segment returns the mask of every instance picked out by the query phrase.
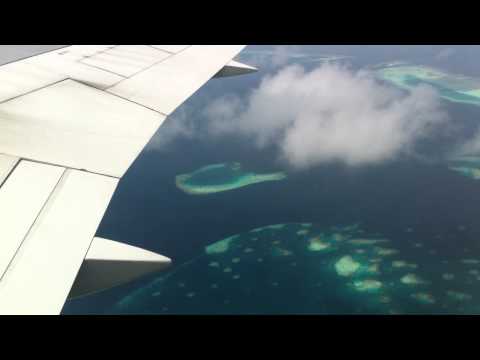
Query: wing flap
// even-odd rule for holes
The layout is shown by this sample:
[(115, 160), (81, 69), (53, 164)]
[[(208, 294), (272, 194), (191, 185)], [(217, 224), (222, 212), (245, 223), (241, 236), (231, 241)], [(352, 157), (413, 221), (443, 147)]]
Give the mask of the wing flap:
[(59, 314), (68, 295), (105, 211), (117, 185), (118, 179), (75, 170), (67, 169), (44, 206), (7, 269), (0, 283), (0, 314)]
[(39, 164), (26, 161), (22, 161), (0, 189), (0, 217), (1, 221), (0, 232), (0, 238), (2, 242), (2, 246), (0, 254), (0, 280), (8, 266), (30, 229), (36, 218), (64, 172), (64, 168)]

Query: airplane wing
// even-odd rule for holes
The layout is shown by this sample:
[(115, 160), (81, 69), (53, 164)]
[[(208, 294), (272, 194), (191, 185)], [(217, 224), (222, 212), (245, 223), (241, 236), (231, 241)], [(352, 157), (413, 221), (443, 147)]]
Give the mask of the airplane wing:
[(249, 73), (256, 69), (231, 60), (245, 47), (236, 45), (209, 46), (167, 45), (102, 45), (86, 46), (74, 45), (0, 66), (0, 314), (59, 314), (67, 298), (92, 292), (124, 282), (147, 272), (168, 266), (171, 260), (160, 255), (105, 239), (95, 238), (96, 231), (119, 181), (166, 118), (211, 78)]

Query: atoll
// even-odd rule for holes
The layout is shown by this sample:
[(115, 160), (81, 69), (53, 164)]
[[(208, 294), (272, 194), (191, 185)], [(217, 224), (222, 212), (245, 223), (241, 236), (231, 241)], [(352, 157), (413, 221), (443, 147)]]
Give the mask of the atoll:
[(191, 173), (176, 175), (176, 184), (178, 188), (186, 193), (193, 195), (204, 195), (231, 190), (247, 186), (252, 184), (269, 181), (277, 181), (285, 179), (287, 176), (284, 172), (280, 172), (265, 174), (259, 174), (243, 171), (240, 163), (223, 163), (205, 166)]
[(434, 87), (442, 98), (454, 102), (465, 103), (480, 106), (480, 79), (459, 75), (449, 74), (440, 70), (424, 66), (404, 65), (382, 66), (375, 71), (378, 77), (401, 88), (409, 90), (421, 84), (426, 84)]
[[(425, 256), (430, 250), (428, 239), (423, 242), (424, 248), (408, 247), (418, 240), (418, 236), (401, 235), (398, 239), (385, 239), (381, 233), (369, 232), (357, 226), (334, 226), (328, 227), (315, 224), (287, 223), (270, 225), (244, 231), (208, 245), (200, 255), (164, 274), (120, 302), (117, 311), (131, 313), (208, 314), (247, 314), (256, 313), (269, 314), (276, 313), (301, 314), (364, 313), (386, 314), (391, 312), (416, 314), (427, 313), (478, 313), (477, 297), (478, 293), (474, 285), (480, 278), (480, 261), (473, 255), (460, 255), (444, 254), (439, 247), (435, 259)], [(308, 228), (308, 234), (298, 233)], [(389, 246), (382, 247), (387, 241)]]

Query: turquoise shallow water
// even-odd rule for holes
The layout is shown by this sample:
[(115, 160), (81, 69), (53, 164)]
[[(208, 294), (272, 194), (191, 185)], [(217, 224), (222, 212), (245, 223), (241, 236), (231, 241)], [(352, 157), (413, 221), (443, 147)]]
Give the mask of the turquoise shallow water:
[(157, 279), (118, 302), (113, 311), (121, 313), (210, 314), (271, 314), (400, 313), (440, 313), (477, 312), (480, 308), (480, 260), (472, 259), (467, 256), (453, 257), (439, 254), (433, 249), (426, 249), (424, 244), (413, 240), (412, 229), (406, 229), (403, 243), (399, 244), (378, 234), (368, 234), (357, 224), (327, 229), (310, 224), (280, 224), (251, 230), (246, 233), (239, 234), (207, 246), (203, 254), (179, 267), (174, 271)]
[(480, 156), (465, 156), (451, 159), (448, 163), (448, 167), (449, 169), (469, 178), (476, 180), (480, 179)]
[[(380, 66), (376, 67), (376, 74), (380, 78), (389, 82), (399, 87), (407, 89), (412, 89), (421, 84), (425, 84), (433, 87), (442, 98), (454, 102), (476, 105), (480, 105), (480, 96), (477, 96), (480, 85), (480, 80), (477, 78), (470, 78), (460, 75), (448, 74), (438, 70), (422, 66), (406, 65), (402, 64), (396, 65), (388, 65), (384, 67)], [(478, 92), (471, 94), (464, 93), (473, 90)]]
[(442, 97), (448, 100), (462, 103), (466, 103), (476, 105), (480, 105), (480, 98), (461, 93), (457, 91), (447, 88), (438, 84), (423, 80), (417, 78), (412, 76), (405, 76), (405, 84), (410, 87), (414, 87), (420, 84), (427, 84), (434, 87)]
[(265, 174), (258, 174), (243, 170), (241, 163), (236, 162), (232, 163), (226, 163), (207, 165), (190, 173), (177, 175), (176, 178), (176, 184), (179, 189), (189, 194), (198, 195), (204, 195), (219, 192), (232, 190), (257, 183), (268, 181), (275, 181), (284, 180), (287, 176), (284, 172), (280, 172)]
[(229, 166), (224, 164), (216, 164), (214, 165), (206, 166), (190, 174), (192, 176), (186, 180), (185, 184), (192, 186), (210, 185), (214, 185), (226, 183), (232, 183), (236, 181), (242, 174), (242, 172), (238, 170), (234, 170), (233, 163)]

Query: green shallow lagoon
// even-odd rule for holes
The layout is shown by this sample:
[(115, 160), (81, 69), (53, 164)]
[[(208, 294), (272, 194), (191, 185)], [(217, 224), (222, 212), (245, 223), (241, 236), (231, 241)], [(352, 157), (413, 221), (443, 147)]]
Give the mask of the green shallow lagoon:
[(176, 184), (178, 188), (186, 193), (193, 195), (203, 195), (232, 190), (257, 183), (269, 181), (277, 181), (285, 179), (288, 176), (283, 172), (278, 172), (263, 174), (257, 174), (253, 172), (245, 171), (239, 162), (229, 163), (214, 164), (206, 166), (187, 174), (181, 174), (176, 177)]
[[(163, 275), (122, 299), (114, 309), (115, 313), (211, 314), (354, 314), (439, 313), (478, 312), (480, 308), (475, 300), (480, 298), (480, 273), (475, 269), (477, 265), (459, 258), (454, 261), (443, 261), (406, 239), (400, 247), (379, 234), (367, 234), (358, 224), (328, 228), (322, 228), (313, 224), (292, 223), (267, 226), (231, 236), (206, 247), (203, 254)], [(419, 257), (412, 256), (413, 250)]]
[(440, 96), (445, 99), (454, 102), (470, 104), (480, 106), (480, 79), (477, 79), (460, 75), (449, 74), (433, 68), (424, 66), (416, 66), (392, 63), (382, 66), (376, 68), (377, 75), (382, 79), (404, 89), (411, 89), (420, 84), (427, 84), (434, 87), (438, 91)]

